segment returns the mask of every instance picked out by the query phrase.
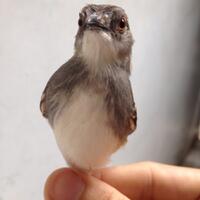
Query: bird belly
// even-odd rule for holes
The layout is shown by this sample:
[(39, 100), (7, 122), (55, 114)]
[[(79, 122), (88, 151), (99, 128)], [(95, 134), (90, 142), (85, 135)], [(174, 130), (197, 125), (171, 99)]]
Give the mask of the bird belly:
[(105, 164), (108, 160), (110, 155), (118, 149), (120, 145), (120, 141), (114, 132), (109, 122), (108, 116), (103, 96), (100, 94), (96, 94), (93, 92), (85, 92), (79, 90), (74, 93), (70, 99), (70, 100), (62, 109), (58, 117), (55, 117), (54, 125), (53, 127), (57, 143), (64, 157), (68, 164), (84, 170), (88, 170), (99, 167)]

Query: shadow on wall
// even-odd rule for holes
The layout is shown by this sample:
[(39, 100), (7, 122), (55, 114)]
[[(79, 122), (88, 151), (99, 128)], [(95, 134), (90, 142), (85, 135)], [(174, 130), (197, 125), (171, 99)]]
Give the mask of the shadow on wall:
[(188, 96), (192, 97), (187, 99), (191, 100), (189, 101), (188, 102), (189, 107), (192, 106), (194, 106), (196, 103), (198, 98), (198, 94), (200, 89), (200, 20), (199, 18), (199, 23), (198, 34), (196, 40), (196, 51), (194, 57), (194, 65), (190, 67), (192, 68), (193, 67), (193, 74), (192, 74), (190, 83), (191, 83), (188, 87)]
[(191, 126), (186, 141), (189, 141), (185, 144), (186, 146), (185, 151), (182, 155), (179, 164), (181, 165), (193, 167), (200, 167), (200, 156), (199, 158), (200, 152), (200, 139), (199, 135), (200, 117), (200, 18), (199, 20), (199, 24), (198, 33), (196, 41), (196, 51), (194, 57), (194, 65), (190, 67), (193, 67), (193, 71), (190, 82), (190, 85), (188, 85), (188, 97), (187, 107), (189, 108), (194, 107), (195, 109), (193, 112), (193, 117), (191, 120)]

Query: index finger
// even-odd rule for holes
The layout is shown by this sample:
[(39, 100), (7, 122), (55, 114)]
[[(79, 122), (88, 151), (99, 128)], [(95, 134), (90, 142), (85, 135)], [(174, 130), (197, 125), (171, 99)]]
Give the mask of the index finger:
[(103, 181), (109, 184), (114, 187), (125, 195), (134, 200), (149, 199), (175, 200), (179, 199), (190, 200), (197, 200), (200, 196), (200, 170), (166, 165), (150, 162), (141, 163), (124, 166), (114, 167), (96, 170), (93, 175), (98, 174), (99, 178)]

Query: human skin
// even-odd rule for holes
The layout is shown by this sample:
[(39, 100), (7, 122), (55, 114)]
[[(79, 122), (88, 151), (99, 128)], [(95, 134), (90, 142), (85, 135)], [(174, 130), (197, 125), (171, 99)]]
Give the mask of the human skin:
[(45, 200), (95, 200), (93, 199), (102, 200), (125, 200), (129, 199), (138, 200), (200, 200), (200, 169), (196, 169), (173, 166), (150, 162), (143, 162), (140, 163), (122, 166), (100, 169), (97, 170), (88, 175), (82, 173), (76, 172), (69, 168), (64, 168), (54, 171), (48, 178), (46, 182), (44, 192)]

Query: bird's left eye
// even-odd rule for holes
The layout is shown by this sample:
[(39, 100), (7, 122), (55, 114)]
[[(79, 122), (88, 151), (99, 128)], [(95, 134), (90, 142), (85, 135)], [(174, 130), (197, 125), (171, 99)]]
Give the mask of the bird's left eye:
[(125, 29), (127, 25), (127, 21), (126, 18), (122, 17), (120, 21), (119, 22), (118, 27), (120, 32), (123, 32)]
[(122, 18), (119, 24), (119, 27), (122, 29), (124, 29), (126, 25), (126, 23), (125, 18)]

